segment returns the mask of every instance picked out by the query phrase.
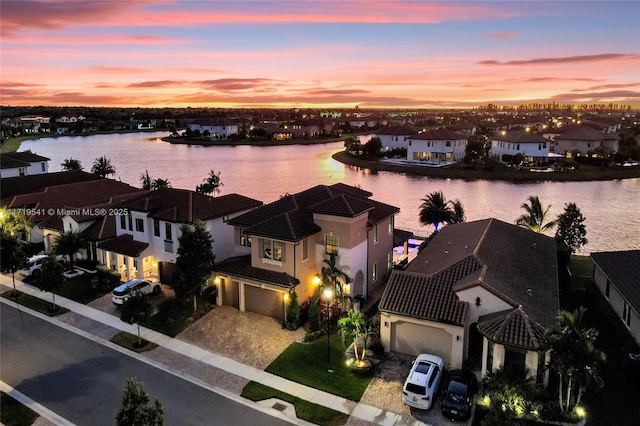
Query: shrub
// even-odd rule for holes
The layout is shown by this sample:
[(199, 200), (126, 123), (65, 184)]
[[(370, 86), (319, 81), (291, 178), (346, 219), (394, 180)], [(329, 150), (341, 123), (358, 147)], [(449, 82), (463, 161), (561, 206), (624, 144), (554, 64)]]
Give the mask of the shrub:
[(216, 286), (207, 286), (203, 291), (202, 296), (203, 300), (204, 300), (211, 304), (216, 304), (217, 294), (218, 294), (218, 290)]
[(315, 332), (320, 330), (320, 315), (317, 302), (314, 298), (309, 302), (308, 313), (308, 318), (311, 332)]
[(309, 299), (304, 302), (300, 305), (300, 309), (299, 324), (302, 325), (306, 324), (309, 320), (308, 315), (308, 311), (310, 304), (312, 300), (311, 296)]
[(75, 261), (76, 266), (92, 271), (97, 269), (98, 262), (94, 260), (88, 259), (79, 259)]
[(313, 331), (307, 331), (305, 334), (304, 338), (304, 342), (310, 342), (315, 340), (321, 337), (326, 334), (326, 330), (324, 329), (319, 329), (321, 330)]
[(92, 279), (91, 284), (93, 288), (99, 291), (107, 292), (112, 290), (120, 284), (121, 277), (119, 273), (107, 267), (103, 266), (98, 266), (96, 269), (96, 276)]
[(288, 330), (295, 330), (299, 327), (299, 323), (300, 307), (297, 298), (297, 294), (295, 291), (290, 293), (288, 306), (287, 307), (286, 318), (285, 325)]

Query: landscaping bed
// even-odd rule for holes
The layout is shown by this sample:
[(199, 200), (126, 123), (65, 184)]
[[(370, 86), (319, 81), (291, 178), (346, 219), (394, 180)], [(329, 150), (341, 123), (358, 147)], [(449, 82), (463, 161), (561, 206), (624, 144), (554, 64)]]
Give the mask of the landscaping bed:
[(345, 361), (345, 348), (342, 343), (339, 335), (334, 334), (330, 336), (330, 363), (327, 363), (327, 341), (325, 337), (310, 343), (293, 343), (284, 351), (267, 367), (265, 371), (311, 387), (355, 401), (359, 401), (373, 376), (373, 371), (358, 372), (348, 367)]
[(272, 398), (276, 398), (290, 403), (294, 405), (297, 417), (304, 420), (323, 426), (338, 426), (344, 424), (347, 420), (349, 416), (326, 407), (312, 403), (302, 399), (275, 389), (252, 381), (245, 386), (241, 394), (242, 397), (255, 401), (259, 401)]
[(141, 339), (143, 345), (139, 346), (138, 343), (138, 338), (136, 335), (125, 332), (119, 332), (112, 337), (110, 341), (116, 344), (125, 348), (133, 351), (139, 353), (151, 350), (157, 348), (158, 346), (157, 344), (150, 342), (144, 339)]
[(10, 396), (3, 392), (0, 392), (0, 421), (3, 425), (10, 426), (27, 426), (32, 425), (39, 415), (35, 412)]
[(60, 315), (69, 312), (67, 309), (57, 306), (56, 310), (52, 310), (52, 305), (51, 301), (46, 301), (19, 291), (10, 290), (2, 293), (1, 297), (11, 300), (19, 304), (51, 317)]

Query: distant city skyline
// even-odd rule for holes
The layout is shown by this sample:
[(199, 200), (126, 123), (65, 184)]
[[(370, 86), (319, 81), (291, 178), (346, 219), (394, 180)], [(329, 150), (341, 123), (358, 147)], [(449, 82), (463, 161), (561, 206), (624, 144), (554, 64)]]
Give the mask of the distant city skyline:
[(0, 105), (186, 107), (217, 107), (404, 108), (470, 108), (490, 103), (515, 106), (524, 103), (594, 104), (611, 103), (640, 108), (640, 2), (636, 1), (460, 1), (438, 2), (408, 1), (183, 1), (161, 0), (121, 1), (1, 1), (1, 72)]

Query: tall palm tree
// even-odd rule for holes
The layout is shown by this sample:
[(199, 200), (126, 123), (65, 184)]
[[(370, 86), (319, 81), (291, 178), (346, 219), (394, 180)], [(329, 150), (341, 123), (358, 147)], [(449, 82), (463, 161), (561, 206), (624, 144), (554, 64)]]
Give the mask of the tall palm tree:
[(204, 194), (209, 195), (219, 192), (219, 187), (223, 185), (220, 180), (220, 171), (216, 174), (214, 170), (210, 170), (208, 177), (204, 179), (202, 184), (201, 184), (196, 187), (196, 191)]
[(548, 230), (554, 227), (556, 223), (556, 221), (545, 222), (546, 217), (551, 205), (548, 206), (543, 210), (540, 200), (537, 196), (530, 196), (528, 200), (530, 204), (524, 203), (521, 206), (527, 213), (522, 215), (516, 220), (516, 225), (532, 230), (539, 233), (543, 233)]
[(337, 256), (334, 254), (330, 254), (329, 259), (324, 259), (323, 262), (326, 265), (322, 267), (319, 277), (324, 287), (332, 288), (333, 294), (340, 297), (340, 301), (344, 304), (344, 288), (351, 283), (351, 278), (344, 272), (338, 268), (336, 260)]
[(110, 159), (105, 156), (97, 158), (94, 162), (92, 166), (91, 173), (106, 178), (107, 176), (116, 174), (115, 167), (111, 165)]
[(83, 170), (83, 166), (81, 164), (80, 160), (72, 158), (69, 158), (64, 160), (61, 164), (62, 171)]
[(164, 188), (171, 188), (171, 183), (167, 180), (169, 179), (156, 178), (151, 181), (151, 188), (152, 190), (156, 190)]
[(420, 207), (419, 218), (422, 225), (434, 225), (434, 232), (437, 232), (441, 222), (449, 222), (451, 219), (452, 211), (443, 194), (442, 191), (437, 191), (427, 195), (424, 199), (420, 200), (423, 202)]
[(140, 175), (140, 180), (142, 184), (142, 189), (145, 190), (151, 190), (151, 184), (152, 180), (147, 170), (144, 171), (146, 172)]
[[(566, 413), (572, 412), (579, 403), (582, 396), (587, 387), (594, 384), (601, 386), (603, 382), (598, 372), (599, 365), (607, 360), (604, 353), (594, 347), (598, 333), (596, 329), (586, 327), (583, 323), (585, 308), (581, 307), (573, 312), (561, 310), (556, 318), (556, 327), (547, 333), (546, 340), (551, 350), (551, 361), (549, 366), (558, 376), (558, 388), (559, 407)], [(572, 393), (577, 388), (576, 395)]]
[(54, 247), (54, 251), (59, 254), (68, 256), (70, 264), (70, 270), (73, 271), (74, 269), (74, 255), (79, 251), (86, 246), (86, 242), (84, 238), (77, 233), (73, 231), (69, 231), (62, 234), (56, 239)]
[(466, 221), (465, 212), (460, 200), (457, 199), (453, 202), (449, 201), (451, 208), (451, 215), (448, 223), (452, 224), (457, 223), (462, 223)]

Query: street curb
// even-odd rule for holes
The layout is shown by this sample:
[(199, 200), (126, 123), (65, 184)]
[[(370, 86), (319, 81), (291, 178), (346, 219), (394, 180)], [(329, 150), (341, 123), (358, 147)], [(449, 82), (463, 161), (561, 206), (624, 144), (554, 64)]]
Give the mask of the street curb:
[(63, 426), (75, 426), (75, 424), (66, 419), (54, 412), (35, 401), (3, 381), (0, 379), (0, 390), (40, 415), (56, 425)]

